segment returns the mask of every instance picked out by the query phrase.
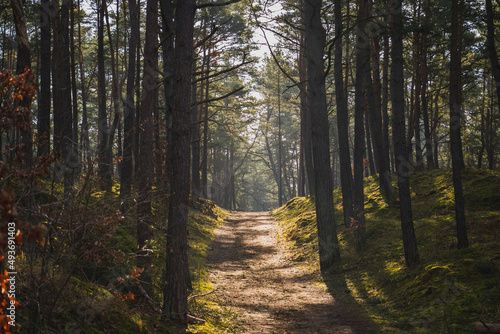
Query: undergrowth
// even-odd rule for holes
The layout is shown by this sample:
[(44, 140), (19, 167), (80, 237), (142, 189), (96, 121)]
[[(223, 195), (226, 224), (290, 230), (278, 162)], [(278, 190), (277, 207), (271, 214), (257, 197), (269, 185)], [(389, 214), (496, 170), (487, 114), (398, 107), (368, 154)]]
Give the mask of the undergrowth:
[[(336, 221), (341, 249), (342, 262), (325, 281), (341, 282), (355, 299), (386, 332), (401, 333), (471, 333), (476, 322), (500, 323), (500, 238), (500, 173), (496, 171), (467, 169), (463, 176), (466, 216), (470, 248), (457, 250), (452, 179), (451, 171), (436, 170), (412, 174), (411, 184), (413, 215), (421, 263), (411, 268), (405, 266), (399, 216), (399, 205), (386, 205), (379, 191), (378, 181), (375, 176), (365, 180), (365, 210), (367, 225), (367, 244), (363, 251), (355, 251), (352, 231), (344, 227), (342, 216), (342, 196), (340, 190), (335, 191)], [(288, 248), (291, 258), (318, 268), (317, 243), (314, 204), (310, 198), (293, 198), (284, 206), (272, 212), (280, 222), (281, 239)], [(330, 285), (331, 293), (338, 293), (338, 287)]]
[[(151, 222), (152, 240), (148, 246), (153, 259), (152, 270), (154, 293), (149, 300), (145, 300), (137, 283), (141, 280), (142, 269), (136, 267), (136, 207), (132, 204), (126, 215), (119, 214), (119, 183), (114, 183), (111, 191), (100, 191), (94, 177), (82, 178), (76, 186), (77, 192), (74, 203), (69, 205), (62, 202), (63, 188), (59, 183), (41, 180), (36, 198), (50, 208), (40, 213), (40, 224), (47, 227), (46, 242), (37, 248), (24, 248), (18, 260), (20, 274), (18, 290), (20, 301), (16, 330), (20, 333), (34, 331), (42, 333), (110, 333), (114, 334), (139, 333), (177, 333), (179, 329), (175, 324), (162, 318), (160, 309), (163, 301), (162, 291), (165, 262), (165, 233), (168, 211), (168, 198), (155, 188), (152, 203), (153, 217)], [(229, 213), (207, 200), (200, 199), (190, 208), (188, 227), (188, 256), (191, 284), (191, 296), (202, 295), (212, 290), (209, 280), (205, 259), (216, 229)], [(191, 333), (223, 333), (231, 328), (234, 316), (210, 298), (190, 298), (188, 314), (208, 320), (204, 325), (190, 326)]]

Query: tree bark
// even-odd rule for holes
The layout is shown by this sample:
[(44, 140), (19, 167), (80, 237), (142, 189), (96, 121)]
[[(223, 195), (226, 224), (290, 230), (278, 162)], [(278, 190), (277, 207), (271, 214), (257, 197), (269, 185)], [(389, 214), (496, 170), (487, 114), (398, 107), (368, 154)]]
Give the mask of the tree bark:
[(174, 76), (175, 80), (174, 91), (174, 107), (172, 117), (172, 158), (174, 162), (172, 170), (172, 181), (167, 230), (166, 263), (166, 275), (164, 287), (164, 297), (163, 314), (185, 325), (187, 320), (187, 288), (189, 277), (187, 251), (187, 230), (190, 178), (189, 174), (190, 152), (191, 66), (193, 58), (193, 42), (194, 18), (196, 5), (194, 0), (177, 1), (175, 17), (175, 36), (176, 40)]
[(111, 191), (111, 161), (108, 160), (109, 157), (107, 149), (109, 130), (106, 106), (106, 84), (104, 56), (104, 17), (106, 2), (106, 0), (100, 0), (98, 3), (98, 25), (97, 29), (98, 35), (98, 84), (98, 145), (97, 152), (99, 161), (98, 166), (99, 172), (99, 176), (102, 182), (103, 188), (107, 191)]
[[(300, 48), (299, 69), (300, 91), (300, 103), (301, 129), (303, 145), (304, 164), (306, 180), (306, 194), (315, 194), (315, 188), (313, 168), (312, 146), (311, 139), (311, 118), (308, 106), (308, 96), (307, 89), (308, 91), (307, 72), (307, 50), (305, 44), (306, 43), (305, 28), (301, 32), (301, 43)], [(301, 0), (301, 6), (305, 6), (305, 0)]]
[(402, 0), (394, 0), (390, 9), (392, 16), (392, 60), (391, 83), (391, 94), (393, 110), (393, 118), (394, 122), (393, 131), (393, 135), (395, 146), (396, 168), (398, 177), (401, 223), (403, 238), (403, 242), (406, 265), (412, 266), (419, 262), (419, 256), (413, 222), (409, 181), (410, 173), (411, 173), (406, 143), (405, 132), (404, 94), (403, 41)]
[(37, 138), (39, 146), (37, 154), (40, 157), (49, 154), (50, 150), (50, 125), (51, 97), (51, 69), (50, 65), (51, 61), (51, 19), (52, 15), (49, 6), (50, 0), (42, 0), (41, 6), (40, 39), (40, 93), (39, 97)]
[(468, 239), (465, 219), (463, 191), (461, 178), (462, 162), (461, 158), (462, 154), (461, 137), (461, 124), (462, 120), (461, 111), (461, 87), (460, 83), (461, 71), (460, 67), (461, 57), (459, 45), (460, 41), (460, 26), (459, 19), (460, 11), (459, 0), (452, 0), (451, 27), (450, 74), (450, 94), (449, 98), (450, 114), (450, 139), (452, 162), (453, 178), (455, 201), (455, 209), (458, 245), (459, 249), (468, 247)]
[(134, 126), (135, 116), (134, 91), (135, 93), (136, 52), (139, 30), (139, 23), (137, 3), (136, 0), (129, 0), (128, 4), (129, 8), (130, 24), (130, 35), (129, 39), (127, 79), (126, 88), (126, 97), (124, 103), (124, 126), (123, 155), (120, 192), (121, 204), (121, 209), (124, 214), (128, 211), (128, 204), (133, 178), (133, 172), (134, 168), (133, 159), (133, 144), (136, 133)]
[(365, 114), (365, 106), (366, 72), (370, 73), (369, 58), (369, 47), (370, 39), (366, 31), (366, 13), (368, 0), (358, 0), (358, 10), (356, 36), (356, 70), (355, 93), (355, 123), (354, 162), (353, 198), (354, 212), (354, 217), (353, 224), (356, 248), (363, 249), (366, 240), (365, 229), (364, 204), (363, 176), (364, 172), (365, 138), (364, 118)]
[(158, 63), (157, 45), (158, 41), (157, 35), (158, 29), (158, 0), (148, 0), (146, 11), (146, 28), (144, 52), (144, 72), (141, 105), (141, 123), (139, 127), (139, 139), (140, 145), (138, 171), (138, 190), (137, 213), (137, 237), (138, 251), (137, 253), (138, 267), (142, 267), (144, 271), (141, 276), (146, 291), (151, 297), (153, 291), (151, 273), (149, 272), (152, 260), (150, 255), (146, 250), (148, 241), (151, 239), (151, 230), (150, 226), (152, 213), (151, 208), (152, 188), (154, 176), (153, 159), (153, 116), (156, 105), (157, 83), (156, 74)]
[(311, 116), (312, 143), (314, 171), (315, 197), (319, 247), (320, 267), (323, 272), (331, 268), (340, 261), (340, 253), (334, 217), (333, 194), (330, 163), (328, 117), (327, 113), (324, 66), (323, 56), (325, 44), (326, 33), (321, 22), (321, 16), (322, 0), (305, 1), (305, 28), (308, 65), (307, 69), (308, 87), (308, 109)]
[(346, 228), (350, 226), (353, 219), (353, 185), (349, 144), (349, 135), (348, 131), (349, 121), (349, 115), (347, 101), (344, 88), (342, 65), (342, 35), (343, 31), (342, 18), (342, 0), (335, 0), (335, 36), (338, 38), (335, 47), (334, 72), (337, 112), (337, 123), (340, 169), (340, 176), (342, 191), (343, 206), (344, 224)]

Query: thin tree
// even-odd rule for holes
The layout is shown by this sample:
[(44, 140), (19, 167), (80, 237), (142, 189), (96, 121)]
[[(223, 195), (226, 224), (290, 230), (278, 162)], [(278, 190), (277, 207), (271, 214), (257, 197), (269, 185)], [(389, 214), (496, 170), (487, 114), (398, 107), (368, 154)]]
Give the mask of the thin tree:
[(97, 29), (98, 49), (97, 53), (98, 59), (98, 86), (97, 90), (98, 94), (98, 136), (97, 151), (99, 162), (99, 176), (103, 184), (105, 190), (110, 191), (112, 186), (111, 179), (111, 158), (108, 152), (108, 141), (109, 131), (106, 104), (106, 86), (104, 46), (104, 21), (106, 0), (101, 0), (97, 2), (98, 8), (98, 22)]
[(398, 183), (400, 206), (401, 224), (406, 265), (410, 266), (414, 265), (419, 261), (419, 257), (416, 238), (413, 221), (409, 181), (410, 173), (408, 168), (409, 160), (405, 136), (404, 83), (403, 34), (402, 0), (394, 0), (390, 9), (392, 21), (392, 52), (391, 93), (393, 112), (393, 136), (396, 161), (395, 161), (398, 179)]
[(154, 176), (153, 161), (153, 116), (156, 105), (157, 83), (156, 76), (158, 64), (158, 55), (157, 51), (158, 37), (157, 33), (158, 29), (158, 0), (148, 0), (146, 10), (146, 27), (144, 53), (144, 73), (141, 106), (141, 123), (139, 127), (139, 163), (137, 167), (138, 188), (137, 221), (138, 266), (144, 269), (142, 276), (142, 280), (145, 286), (145, 290), (151, 297), (153, 292), (150, 271), (151, 267), (151, 257), (146, 248), (149, 240), (151, 239), (151, 228), (150, 228), (152, 213), (151, 209), (152, 189)]
[(355, 103), (354, 154), (353, 205), (354, 212), (353, 213), (354, 219), (352, 223), (355, 237), (356, 248), (360, 249), (364, 246), (366, 238), (365, 233), (364, 200), (363, 177), (364, 172), (365, 140), (365, 130), (364, 126), (365, 106), (366, 72), (370, 73), (369, 54), (369, 45), (370, 41), (366, 31), (367, 9), (367, 0), (358, 0), (358, 10), (356, 36), (356, 60)]
[(42, 0), (41, 5), (40, 39), (40, 91), (38, 103), (38, 113), (37, 136), (39, 147), (37, 154), (39, 156), (47, 155), (50, 151), (50, 121), (51, 99), (51, 69), (50, 65), (51, 59), (51, 31), (51, 12), (49, 6), (50, 0)]
[(464, 208), (464, 200), (461, 176), (462, 163), (461, 126), (462, 119), (461, 114), (461, 63), (461, 57), (459, 45), (460, 43), (460, 23), (459, 18), (461, 7), (458, 0), (452, 0), (451, 16), (450, 65), (450, 93), (449, 97), (450, 117), (450, 141), (452, 161), (453, 179), (455, 202), (455, 209), (458, 245), (459, 249), (468, 247), (468, 241)]
[(128, 62), (126, 89), (126, 95), (123, 108), (124, 112), (124, 120), (123, 127), (124, 131), (122, 171), (120, 182), (121, 182), (120, 188), (121, 208), (122, 212), (128, 211), (128, 202), (131, 191), (131, 187), (133, 178), (133, 143), (136, 131), (134, 127), (135, 113), (134, 95), (135, 91), (136, 53), (139, 30), (139, 21), (137, 4), (136, 0), (129, 0), (128, 4), (129, 10), (130, 26)]
[(345, 95), (342, 68), (342, 33), (343, 29), (342, 18), (342, 0), (336, 0), (334, 9), (335, 21), (335, 35), (337, 39), (335, 49), (334, 69), (335, 83), (337, 114), (338, 143), (339, 149), (340, 167), (344, 220), (345, 227), (350, 227), (353, 217), (353, 201), (352, 197), (353, 185), (351, 163), (349, 144), (349, 132), (348, 134), (349, 118), (347, 100)]
[(332, 176), (330, 167), (329, 132), (326, 98), (324, 62), (323, 58), (326, 34), (321, 22), (322, 0), (311, 0), (304, 3), (306, 46), (307, 50), (308, 108), (311, 117), (312, 145), (314, 173), (316, 215), (317, 219), (320, 263), (320, 267), (323, 272), (333, 267), (340, 259), (340, 253), (334, 217)]
[[(31, 68), (31, 53), (28, 36), (25, 15), (23, 5), (21, 0), (10, 0), (13, 13), (16, 34), (17, 52), (17, 58), (16, 73), (20, 74), (24, 73), (26, 68)], [(23, 166), (27, 168), (31, 167), (33, 158), (32, 127), (31, 113), (25, 113), (24, 120), (27, 125), (27, 129), (21, 132), (21, 140), (23, 144), (23, 151), (24, 155)], [(31, 108), (31, 103), (30, 99), (25, 99), (20, 102), (20, 105), (30, 110)]]
[(187, 247), (187, 228), (190, 180), (189, 170), (190, 160), (190, 142), (191, 78), (191, 73), (193, 57), (193, 44), (194, 18), (196, 7), (195, 0), (178, 1), (175, 10), (175, 59), (174, 76), (176, 80), (174, 86), (174, 96), (172, 118), (172, 158), (175, 162), (172, 167), (171, 193), (166, 234), (167, 234), (166, 257), (166, 274), (164, 288), (164, 294), (163, 315), (173, 319), (185, 325), (187, 321), (188, 268)]

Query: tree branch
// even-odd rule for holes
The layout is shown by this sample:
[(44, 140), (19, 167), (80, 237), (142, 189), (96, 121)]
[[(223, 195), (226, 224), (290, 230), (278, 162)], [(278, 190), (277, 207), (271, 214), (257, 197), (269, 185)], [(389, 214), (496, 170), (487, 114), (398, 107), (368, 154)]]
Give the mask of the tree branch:
[(216, 7), (229, 5), (235, 3), (242, 1), (240, 0), (228, 0), (230, 1), (222, 2), (217, 2), (205, 3), (196, 5), (196, 9), (200, 9), (210, 7)]

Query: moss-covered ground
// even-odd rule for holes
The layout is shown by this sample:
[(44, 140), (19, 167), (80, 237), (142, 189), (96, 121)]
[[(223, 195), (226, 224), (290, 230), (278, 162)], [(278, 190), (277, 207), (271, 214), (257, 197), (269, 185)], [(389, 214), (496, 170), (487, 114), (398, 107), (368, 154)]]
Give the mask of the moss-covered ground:
[[(454, 213), (454, 200), (451, 171), (436, 170), (412, 174), (411, 180), (412, 206), (420, 259), (419, 264), (409, 268), (405, 266), (399, 218), (399, 207), (397, 203), (387, 205), (380, 194), (377, 177), (366, 178), (365, 183), (365, 206), (367, 242), (363, 251), (355, 251), (352, 230), (343, 226), (342, 199), (340, 190), (335, 191), (336, 220), (341, 249), (342, 263), (325, 277), (332, 293), (349, 293), (387, 333), (471, 333), (475, 322), (500, 323), (500, 173), (496, 171), (467, 169), (463, 176), (467, 225), (470, 247), (461, 250), (457, 249)], [(291, 258), (304, 264), (318, 267), (314, 202), (309, 198), (294, 198), (273, 213), (281, 224), (281, 239), (288, 249)]]

